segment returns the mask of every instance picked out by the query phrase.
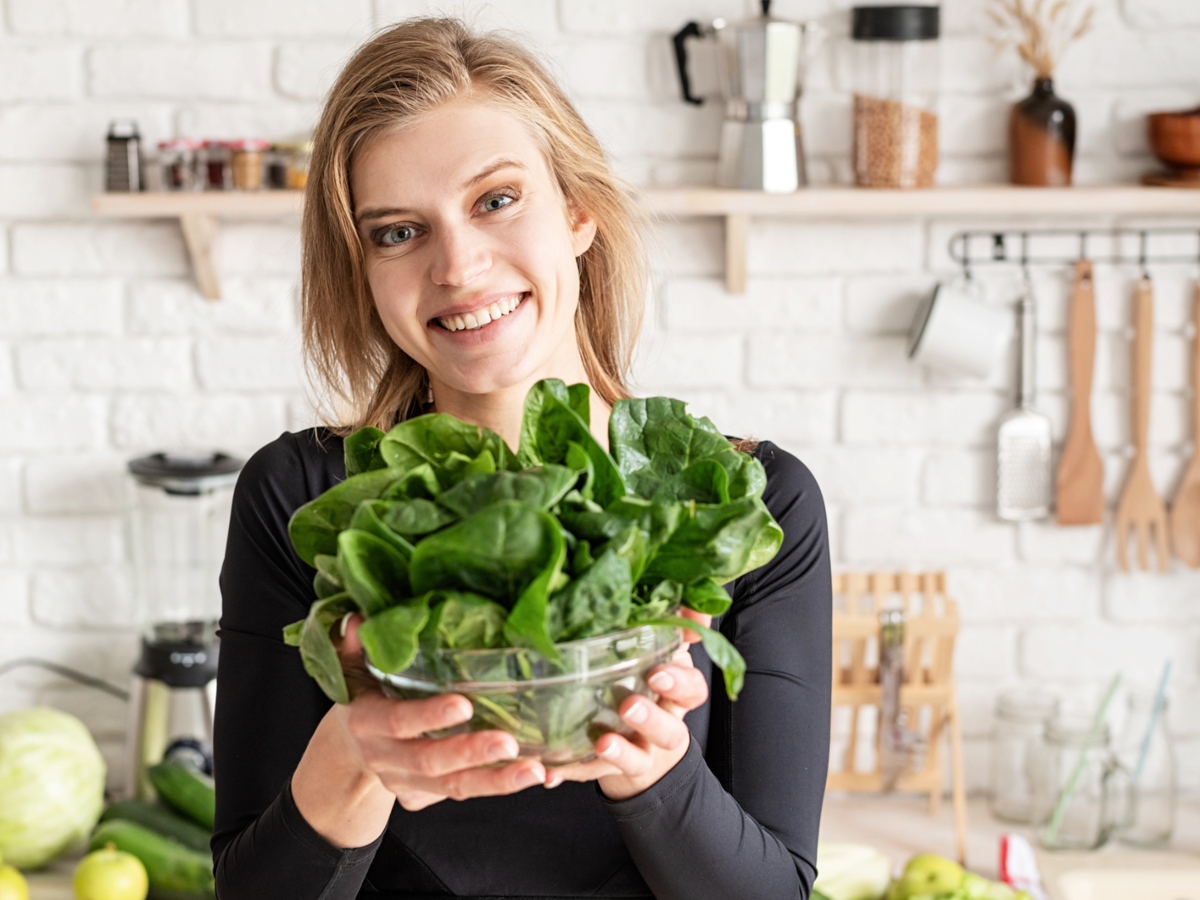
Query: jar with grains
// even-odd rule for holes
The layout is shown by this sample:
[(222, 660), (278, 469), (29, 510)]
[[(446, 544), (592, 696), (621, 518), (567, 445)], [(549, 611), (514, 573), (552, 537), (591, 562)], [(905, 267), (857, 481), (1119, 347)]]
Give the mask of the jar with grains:
[(864, 187), (907, 188), (932, 186), (938, 162), (938, 128), (937, 103), (939, 76), (939, 6), (899, 5), (895, 6), (860, 6), (852, 8), (853, 99), (853, 160), (856, 183)]
[(204, 182), (204, 173), (200, 164), (201, 156), (202, 142), (189, 139), (172, 139), (158, 142), (158, 157), (162, 180), (162, 189), (166, 191), (188, 191), (202, 189)]
[(1039, 760), (1046, 725), (1057, 714), (1059, 702), (1053, 695), (1033, 690), (1016, 690), (1000, 694), (995, 705), (995, 716), (991, 739), (991, 765), (989, 783), (989, 808), (995, 818), (1004, 821), (1026, 824), (1037, 824), (1048, 810), (1039, 809), (1034, 799), (1046, 793), (1037, 782), (1040, 773)]
[(242, 190), (261, 190), (264, 185), (264, 173), (265, 153), (270, 147), (270, 142), (257, 139), (243, 139), (230, 142), (230, 160), (234, 188)]
[(204, 162), (205, 182), (205, 190), (229, 190), (232, 186), (232, 175), (230, 162), (231, 154), (229, 143), (221, 140), (208, 140), (203, 143), (202, 153)]

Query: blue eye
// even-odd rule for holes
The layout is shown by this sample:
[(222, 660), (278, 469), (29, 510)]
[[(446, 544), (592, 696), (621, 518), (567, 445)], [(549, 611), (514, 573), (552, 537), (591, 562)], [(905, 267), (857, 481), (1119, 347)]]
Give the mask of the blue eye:
[(384, 229), (377, 233), (376, 242), (384, 246), (397, 246), (408, 242), (413, 238), (415, 231), (411, 226), (403, 225), (399, 225)]
[(509, 205), (513, 202), (514, 198), (508, 195), (502, 194), (499, 194), (486, 198), (482, 203), (483, 208), (489, 212), (497, 211)]

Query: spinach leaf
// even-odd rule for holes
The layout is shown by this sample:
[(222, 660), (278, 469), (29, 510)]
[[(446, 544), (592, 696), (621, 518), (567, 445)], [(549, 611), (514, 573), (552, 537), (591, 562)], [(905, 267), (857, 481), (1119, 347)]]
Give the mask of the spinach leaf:
[(401, 477), (382, 495), (381, 499), (391, 502), (420, 498), (432, 500), (438, 496), (442, 489), (432, 466), (426, 462), (414, 467)]
[(338, 533), (348, 527), (360, 502), (380, 498), (402, 473), (386, 469), (364, 472), (346, 479), (295, 511), (289, 523), (289, 535), (295, 549), (302, 560), (314, 567), (317, 554), (333, 555), (337, 553)]
[(751, 551), (761, 530), (769, 528), (772, 518), (757, 498), (744, 498), (729, 504), (712, 506), (692, 504), (687, 507), (679, 525), (659, 548), (649, 564), (643, 578), (649, 580), (668, 578), (685, 584), (706, 577), (725, 583), (748, 571)]
[(685, 586), (683, 593), (683, 604), (696, 611), (714, 616), (720, 616), (728, 610), (732, 603), (732, 599), (722, 585), (710, 578), (705, 578)]
[(688, 618), (679, 616), (665, 616), (660, 618), (642, 621), (637, 624), (678, 627), (698, 632), (704, 648), (715, 665), (722, 669), (727, 695), (730, 700), (736, 700), (744, 683), (746, 667), (745, 660), (733, 645), (719, 631), (703, 626)]
[(314, 578), (314, 590), (318, 599), (325, 599), (345, 590), (336, 557), (319, 553), (314, 560), (317, 572)]
[(486, 450), (490, 454), (493, 467), (503, 469), (516, 468), (515, 458), (500, 436), (488, 429), (466, 423), (446, 413), (432, 413), (403, 421), (391, 429), (381, 440), (380, 451), (389, 466), (405, 472), (422, 464), (429, 464), (443, 488), (452, 486), (460, 479), (470, 465)]
[(359, 627), (359, 636), (371, 664), (385, 673), (394, 674), (408, 668), (415, 658), (418, 650), (418, 637), (429, 618), (428, 596), (424, 595), (409, 602), (386, 609), (367, 618)]
[(639, 585), (638, 589), (643, 597), (632, 610), (629, 625), (631, 626), (648, 622), (669, 614), (681, 604), (683, 593), (683, 585), (671, 580), (664, 580), (659, 582), (650, 589), (645, 585)]
[(420, 498), (408, 500), (394, 501), (382, 501), (375, 508), (382, 523), (395, 533), (405, 538), (414, 539), (441, 529), (457, 520), (457, 516), (430, 500)]
[(563, 466), (548, 464), (543, 466), (515, 472), (506, 471), (468, 476), (438, 497), (438, 503), (458, 516), (464, 518), (491, 504), (504, 500), (515, 500), (545, 510), (557, 504), (574, 485), (580, 475), (577, 471)]
[(549, 463), (562, 464), (568, 461), (569, 446), (573, 441), (584, 450), (594, 469), (592, 492), (596, 501), (605, 506), (626, 493), (625, 483), (614, 461), (592, 435), (587, 420), (578, 413), (586, 385), (573, 397), (563, 382), (556, 379), (546, 379), (535, 384), (526, 397), (517, 459), (520, 465), (526, 467)]
[(429, 653), (438, 649), (488, 649), (503, 646), (503, 626), (509, 611), (493, 601), (476, 594), (456, 591), (438, 591), (425, 595), (432, 607), (430, 617), (420, 637), (422, 649)]
[(600, 555), (592, 566), (549, 599), (547, 614), (547, 630), (552, 642), (575, 640), (621, 630), (626, 626), (632, 606), (633, 579), (629, 561), (610, 549)]
[(338, 562), (346, 588), (366, 617), (370, 617), (412, 596), (409, 580), (409, 564), (401, 552), (390, 543), (368, 532), (355, 529), (347, 529), (338, 536)]
[(516, 501), (502, 500), (419, 542), (414, 550), (409, 573), (414, 591), (418, 594), (433, 590), (458, 590), (480, 594), (511, 608), (526, 589), (548, 567), (562, 564), (563, 540), (558, 523), (546, 512)]
[(350, 529), (367, 532), (389, 544), (407, 560), (411, 557), (414, 548), (412, 544), (386, 524), (381, 518), (381, 514), (387, 505), (386, 501), (365, 501), (360, 503), (351, 520)]
[(341, 664), (330, 634), (330, 629), (348, 613), (356, 611), (355, 604), (349, 595), (344, 593), (313, 603), (297, 637), (294, 624), (285, 629), (285, 639), (291, 637), (297, 640), (303, 665), (306, 671), (318, 684), (324, 693), (335, 703), (349, 703), (349, 694)]
[(350, 476), (375, 469), (386, 468), (386, 464), (379, 450), (379, 444), (384, 435), (383, 431), (372, 426), (367, 426), (357, 430), (344, 439), (344, 452), (346, 475)]

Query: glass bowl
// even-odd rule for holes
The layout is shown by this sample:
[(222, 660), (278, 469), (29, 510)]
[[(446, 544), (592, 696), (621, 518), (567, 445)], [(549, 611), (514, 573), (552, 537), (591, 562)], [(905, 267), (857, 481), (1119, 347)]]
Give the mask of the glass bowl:
[(505, 730), (518, 740), (520, 757), (536, 757), (549, 767), (594, 759), (594, 741), (611, 730), (631, 737), (633, 733), (616, 712), (622, 700), (635, 693), (657, 701), (657, 694), (646, 685), (646, 672), (667, 660), (683, 644), (680, 628), (645, 625), (596, 637), (558, 644), (561, 660), (555, 663), (536, 651), (519, 647), (484, 650), (438, 650), (431, 654), (419, 652), (413, 665), (400, 674), (387, 674), (367, 664), (386, 695), (398, 699), (424, 699), (436, 694), (457, 693), (472, 701), (474, 716), (464, 724), (428, 733), (435, 738), (488, 729)]

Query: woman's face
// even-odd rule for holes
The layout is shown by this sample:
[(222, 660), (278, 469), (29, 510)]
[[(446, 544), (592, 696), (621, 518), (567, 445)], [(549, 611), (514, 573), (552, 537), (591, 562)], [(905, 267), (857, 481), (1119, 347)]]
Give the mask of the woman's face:
[(427, 370), (434, 386), (470, 394), (484, 394), (529, 385), (542, 377), (580, 378), (582, 371), (573, 324), (580, 290), (576, 258), (589, 247), (597, 229), (589, 215), (568, 209), (537, 143), (518, 116), (479, 100), (459, 100), (441, 107), (408, 128), (376, 137), (354, 156), (351, 172), (354, 213), (365, 254), (367, 277), (383, 324), (396, 345)]

